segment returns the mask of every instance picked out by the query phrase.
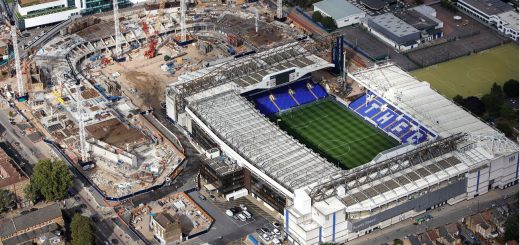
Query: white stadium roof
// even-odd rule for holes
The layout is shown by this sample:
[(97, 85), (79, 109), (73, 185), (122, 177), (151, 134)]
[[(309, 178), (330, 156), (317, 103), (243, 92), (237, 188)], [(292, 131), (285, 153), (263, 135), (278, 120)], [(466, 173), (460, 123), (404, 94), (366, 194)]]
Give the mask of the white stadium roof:
[(191, 112), (213, 131), (219, 138), (256, 168), (290, 191), (312, 184), (325, 177), (338, 173), (339, 169), (300, 143), (267, 119), (254, 108), (252, 104), (232, 90), (229, 90), (191, 103), (186, 111)]
[(419, 81), (395, 65), (387, 65), (365, 70), (353, 74), (349, 74), (354, 80), (373, 92), (384, 98), (392, 104), (411, 115), (423, 124), (438, 133), (440, 136), (445, 137), (461, 132), (482, 135), (491, 135), (503, 138), (502, 134), (435, 91), (431, 89), (429, 83)]

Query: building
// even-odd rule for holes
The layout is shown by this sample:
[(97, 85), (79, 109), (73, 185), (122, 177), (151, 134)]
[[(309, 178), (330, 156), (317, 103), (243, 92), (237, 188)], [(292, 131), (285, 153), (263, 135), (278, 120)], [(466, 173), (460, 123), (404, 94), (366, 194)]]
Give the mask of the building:
[(457, 2), (457, 7), (467, 13), (475, 19), (494, 28), (505, 35), (518, 42), (519, 24), (519, 15), (512, 6), (507, 3), (500, 0), (461, 0)]
[[(0, 244), (5, 245), (25, 244), (30, 243), (36, 243), (42, 240), (46, 241), (50, 237), (48, 233), (58, 230), (65, 226), (61, 211), (58, 204), (55, 203), (27, 214), (11, 218), (7, 218), (0, 220), (0, 239)], [(57, 242), (59, 243), (64, 240), (62, 239)], [(57, 241), (55, 238), (52, 240)], [(46, 239), (41, 238), (46, 237)]]
[[(231, 159), (228, 164), (236, 164), (244, 170), (244, 188), (266, 206), (278, 211), (284, 220), (284, 229), (290, 241), (296, 244), (317, 244), (326, 242), (345, 243), (377, 230), (422, 214), (429, 209), (471, 199), (494, 188), (504, 188), (518, 183), (518, 146), (502, 134), (430, 88), (428, 83), (419, 81), (394, 65), (385, 65), (347, 74), (355, 81), (366, 89), (366, 93), (353, 102), (348, 103), (329, 95), (319, 83), (314, 83), (308, 73), (333, 66), (296, 43), (291, 43), (217, 66), (209, 67), (180, 76), (178, 81), (166, 89), (166, 108), (168, 117), (192, 135), (196, 127), (199, 137), (203, 135), (217, 144), (222, 154)], [(413, 135), (414, 141), (410, 137), (398, 138), (403, 145), (383, 151), (367, 164), (347, 170), (342, 170), (281, 130), (276, 123), (267, 119), (266, 115), (297, 107), (296, 102), (315, 101), (325, 97), (347, 106), (370, 124), (384, 129), (393, 127), (382, 127), (374, 116), (364, 115), (363, 107), (373, 115), (383, 115), (385, 124), (392, 123), (399, 127), (404, 124), (403, 120), (411, 120), (416, 127), (409, 125), (403, 135)], [(225, 80), (219, 77), (225, 73)]]
[(168, 244), (182, 241), (182, 237), (181, 226), (179, 218), (175, 217), (168, 213), (163, 212), (151, 217), (150, 222), (150, 226), (153, 230), (155, 238), (161, 242), (161, 244)]
[(9, 51), (9, 47), (7, 43), (2, 40), (0, 40), (0, 60), (7, 59), (8, 59)]
[(333, 18), (338, 28), (360, 23), (365, 16), (365, 12), (345, 0), (324, 0), (313, 4), (314, 8), (314, 12), (318, 11), (324, 16), (328, 16)]
[(20, 29), (24, 29), (60, 22), (68, 19), (72, 16), (80, 14), (78, 6), (80, 0), (76, 0), (75, 3), (68, 0), (56, 0), (52, 1), (42, 0), (33, 1), (29, 0), (23, 0), (18, 2), (17, 0), (15, 17), (18, 21), (18, 25)]
[(370, 17), (364, 23), (370, 33), (374, 35), (384, 42), (398, 50), (407, 50), (417, 47), (419, 44), (439, 38), (443, 36), (443, 22), (436, 18), (436, 10), (429, 6), (422, 5), (395, 13), (388, 13), (376, 16)]
[[(16, 18), (20, 29), (32, 28), (34, 27), (51, 24), (64, 21), (74, 16), (93, 14), (111, 10), (113, 5), (112, 1), (90, 0), (35, 0), (23, 0), (17, 2), (16, 9)], [(128, 0), (118, 0), (119, 6), (122, 7), (130, 6), (132, 2)]]
[(220, 194), (225, 196), (225, 198), (229, 200), (232, 198), (238, 198), (243, 195), (247, 195), (248, 191), (244, 187), (245, 182), (244, 177), (245, 179), (244, 169), (235, 164), (228, 158), (220, 158), (220, 157), (203, 161), (200, 171), (201, 175), (205, 180), (207, 184), (205, 186), (208, 191), (215, 191)]
[(24, 189), (29, 183), (29, 179), (25, 172), (18, 168), (10, 157), (6, 153), (1, 147), (0, 149), (0, 189), (7, 190), (15, 195), (17, 204), (21, 204), (25, 198), (24, 197)]

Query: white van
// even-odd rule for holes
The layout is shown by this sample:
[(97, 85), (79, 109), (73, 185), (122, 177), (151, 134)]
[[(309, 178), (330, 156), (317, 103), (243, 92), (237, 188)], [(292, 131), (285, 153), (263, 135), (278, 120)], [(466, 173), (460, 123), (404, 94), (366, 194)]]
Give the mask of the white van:
[(243, 210), (242, 213), (247, 219), (253, 218), (252, 217), (251, 213), (247, 212), (249, 211)]

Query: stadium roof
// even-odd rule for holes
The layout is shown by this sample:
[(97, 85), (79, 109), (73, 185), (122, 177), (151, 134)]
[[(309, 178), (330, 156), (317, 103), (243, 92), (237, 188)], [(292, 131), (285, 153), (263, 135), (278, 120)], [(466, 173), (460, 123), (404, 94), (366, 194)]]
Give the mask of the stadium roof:
[(391, 13), (387, 13), (381, 15), (370, 17), (373, 22), (378, 25), (385, 29), (389, 32), (399, 37), (402, 37), (419, 32), (420, 31), (411, 25), (400, 19), (393, 14)]
[(217, 137), (245, 160), (244, 164), (250, 164), (249, 169), (259, 169), (258, 173), (263, 173), (270, 178), (277, 181), (268, 181), (286, 194), (300, 188), (316, 182), (323, 178), (337, 173), (339, 169), (291, 137), (284, 131), (280, 129), (256, 110), (252, 104), (232, 90), (229, 90), (191, 103), (186, 111), (191, 114), (195, 120), (199, 119), (215, 133)]
[[(438, 133), (441, 137), (445, 137), (459, 133), (467, 133), (475, 137), (482, 137), (482, 139), (489, 142), (488, 139), (501, 142), (501, 147), (506, 147), (498, 150), (504, 150), (508, 152), (519, 147), (516, 144), (509, 140), (501, 133), (430, 88), (430, 84), (426, 82), (421, 82), (393, 64), (376, 67), (351, 74), (349, 74), (353, 79), (376, 94), (383, 97), (390, 103), (415, 118), (429, 128)], [(490, 146), (491, 151), (495, 151), (494, 146)]]
[(500, 19), (507, 23), (508, 27), (509, 27), (517, 31), (518, 33), (519, 29), (519, 14), (513, 10), (499, 14), (498, 16)]
[(431, 89), (427, 82), (421, 82), (396, 66), (392, 65), (385, 66), (369, 69), (353, 74), (354, 79), (376, 94), (383, 97), (396, 106), (416, 118), (421, 122), (444, 137), (460, 132), (471, 133), (498, 133), (486, 124), (441, 95)]
[(356, 14), (361, 14), (365, 12), (345, 0), (324, 0), (313, 4), (315, 8), (319, 9), (327, 15), (331, 17), (335, 20), (339, 20), (350, 16)]
[(384, 7), (388, 5), (387, 1), (383, 0), (361, 0), (361, 3), (366, 7), (372, 10), (380, 10), (384, 8)]
[(226, 83), (233, 82), (240, 87), (245, 87), (256, 84), (262, 81), (265, 76), (291, 68), (296, 67), (305, 69), (307, 73), (330, 66), (330, 63), (312, 54), (296, 42), (292, 42), (266, 51), (236, 59), (223, 63), (205, 68), (179, 76), (178, 81), (169, 86), (170, 87), (187, 96), (219, 86)]
[(478, 10), (486, 14), (487, 15), (495, 15), (512, 10), (514, 9), (514, 8), (505, 2), (500, 0), (463, 0), (461, 1), (472, 6)]

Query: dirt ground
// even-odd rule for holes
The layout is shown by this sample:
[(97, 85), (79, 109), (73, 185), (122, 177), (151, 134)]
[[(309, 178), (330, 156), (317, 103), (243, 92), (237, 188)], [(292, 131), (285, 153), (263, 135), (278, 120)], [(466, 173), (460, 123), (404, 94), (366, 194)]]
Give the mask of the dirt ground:
[(120, 148), (125, 148), (127, 143), (133, 144), (141, 142), (147, 139), (139, 131), (133, 128), (129, 128), (123, 124), (118, 120), (114, 118), (97, 124), (87, 126), (86, 129), (90, 135), (97, 139)]

